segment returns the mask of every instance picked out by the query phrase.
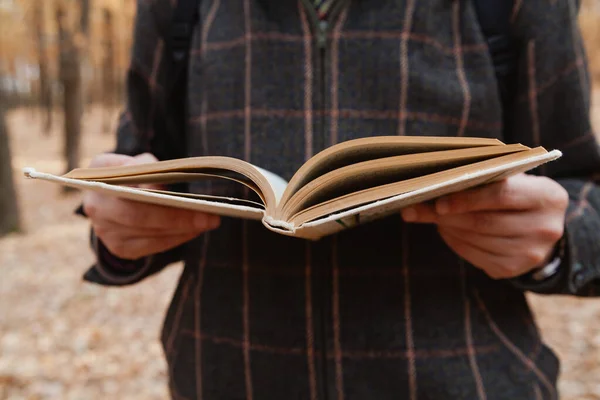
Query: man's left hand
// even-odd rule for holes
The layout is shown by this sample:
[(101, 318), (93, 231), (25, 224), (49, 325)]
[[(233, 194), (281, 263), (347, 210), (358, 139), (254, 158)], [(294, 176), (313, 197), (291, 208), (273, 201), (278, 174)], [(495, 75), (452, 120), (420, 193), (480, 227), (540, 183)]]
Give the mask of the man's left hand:
[(441, 237), (457, 254), (495, 279), (503, 279), (512, 278), (526, 273), (549, 262), (557, 243), (563, 235), (566, 209), (568, 205), (568, 194), (562, 186), (550, 178), (519, 174), (495, 183), (442, 197), (433, 204), (419, 204), (402, 210), (402, 218), (407, 222), (436, 224)]

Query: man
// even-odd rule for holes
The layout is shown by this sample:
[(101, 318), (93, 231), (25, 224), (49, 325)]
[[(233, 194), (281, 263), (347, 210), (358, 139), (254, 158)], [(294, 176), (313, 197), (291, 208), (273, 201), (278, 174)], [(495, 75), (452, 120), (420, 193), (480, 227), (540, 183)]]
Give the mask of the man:
[[(189, 63), (187, 141), (183, 144), (187, 155), (224, 155), (246, 159), (287, 179), (309, 157), (334, 143), (367, 135), (479, 136), (562, 150), (564, 157), (535, 171), (405, 210), (401, 214), (313, 242), (273, 234), (257, 223), (134, 203), (87, 193), (83, 207), (91, 221), (98, 262), (85, 274), (88, 280), (107, 285), (133, 285), (179, 259), (186, 263), (161, 336), (169, 366), (170, 388), (173, 399), (555, 399), (559, 361), (541, 339), (524, 296), (526, 292), (595, 296), (600, 282), (600, 187), (592, 180), (600, 169), (600, 153), (589, 123), (589, 82), (574, 2), (517, 1), (509, 19), (517, 55), (514, 91), (506, 100), (472, 2), (455, 0), (340, 1), (202, 0)], [(92, 166), (144, 163), (177, 156), (166, 152), (161, 124), (167, 104), (167, 47), (162, 40), (174, 7), (169, 0), (139, 1), (126, 112), (119, 129), (116, 153), (97, 156)], [(212, 193), (230, 193), (231, 186), (211, 182)], [(200, 191), (202, 183), (194, 183), (188, 190)]]

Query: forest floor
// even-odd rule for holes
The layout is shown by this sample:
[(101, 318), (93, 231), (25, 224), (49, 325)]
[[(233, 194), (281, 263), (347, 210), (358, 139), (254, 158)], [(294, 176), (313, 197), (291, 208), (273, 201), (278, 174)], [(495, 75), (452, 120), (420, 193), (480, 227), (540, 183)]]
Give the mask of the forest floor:
[[(151, 400), (167, 399), (166, 368), (158, 338), (160, 326), (180, 272), (180, 266), (174, 266), (138, 285), (123, 289), (101, 287), (83, 282), (81, 276), (92, 261), (87, 238), (88, 226), (85, 220), (72, 214), (79, 202), (79, 195), (63, 196), (56, 185), (23, 179), (20, 168), (28, 166), (55, 173), (63, 172), (60, 128), (57, 123), (50, 136), (42, 135), (40, 117), (29, 110), (18, 110), (8, 114), (14, 166), (25, 232), (0, 239), (0, 400), (47, 400), (94, 400), (98, 399)], [(562, 359), (560, 390), (564, 400), (600, 400), (600, 300), (559, 297), (528, 296), (546, 341)], [(113, 148), (113, 135), (101, 133), (101, 111), (96, 109), (86, 115), (83, 143), (84, 166), (93, 154)], [(600, 128), (600, 91), (595, 96), (597, 107), (596, 126)]]

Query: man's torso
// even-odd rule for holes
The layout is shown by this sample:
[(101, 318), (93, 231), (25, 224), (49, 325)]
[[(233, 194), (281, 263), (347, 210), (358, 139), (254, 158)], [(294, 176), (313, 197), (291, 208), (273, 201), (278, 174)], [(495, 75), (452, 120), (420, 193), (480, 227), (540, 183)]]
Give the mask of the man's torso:
[[(197, 253), (190, 254), (162, 334), (170, 372), (173, 398), (236, 399), (385, 399), (390, 398), (449, 399), (533, 399), (554, 397), (558, 361), (541, 341), (522, 292), (501, 281), (494, 281), (458, 258), (443, 242), (433, 226), (410, 226), (393, 216), (313, 243), (273, 234), (257, 223), (225, 219), (221, 228), (199, 239)], [(245, 1), (215, 0), (201, 2), (201, 22), (194, 36), (189, 89), (189, 155), (223, 155), (241, 158), (289, 179), (305, 160), (332, 144), (353, 138), (375, 135), (477, 136), (502, 138), (502, 114), (491, 61), (470, 2), (432, 1), (341, 1), (331, 4), (325, 34), (309, 1)], [(229, 185), (210, 183), (214, 193), (240, 193)], [(522, 136), (518, 140), (526, 145), (534, 138)]]

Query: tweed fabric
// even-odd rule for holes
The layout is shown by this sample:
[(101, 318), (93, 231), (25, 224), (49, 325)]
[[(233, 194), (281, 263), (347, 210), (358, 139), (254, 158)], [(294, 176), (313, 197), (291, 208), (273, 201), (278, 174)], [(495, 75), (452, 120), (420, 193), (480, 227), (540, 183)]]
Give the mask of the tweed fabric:
[[(576, 22), (576, 2), (516, 1), (510, 26), (519, 46), (518, 91), (509, 111), (513, 126), (505, 130), (492, 63), (471, 3), (464, 0), (348, 0), (332, 15), (325, 47), (318, 47), (309, 9), (301, 2), (286, 0), (204, 0), (200, 8), (201, 23), (195, 31), (189, 77), (189, 155), (225, 155), (245, 159), (289, 179), (305, 160), (328, 146), (349, 139), (373, 135), (479, 136), (562, 150), (565, 157), (535, 172), (556, 178), (571, 194), (567, 222), (567, 253), (559, 275), (540, 285), (492, 279), (455, 255), (440, 238), (434, 227), (404, 224), (399, 217), (388, 218), (313, 242), (276, 235), (255, 222), (224, 219), (220, 228), (174, 250), (149, 257), (136, 273), (95, 264), (86, 274), (87, 280), (106, 285), (133, 285), (175, 261), (186, 263), (161, 334), (169, 369), (170, 387), (173, 399), (554, 399), (560, 369), (558, 360), (540, 336), (524, 295), (525, 291), (582, 296), (597, 296), (600, 282), (600, 187), (594, 182), (600, 170), (600, 152), (589, 123), (589, 79), (583, 46)], [(160, 36), (169, 20), (173, 2), (165, 0), (140, 0), (129, 76), (128, 107), (119, 125), (117, 152), (128, 154), (152, 151), (153, 121), (161, 118), (165, 95), (164, 43)], [(213, 193), (240, 194), (238, 188), (210, 183)], [(207, 189), (197, 183), (191, 190)]]

